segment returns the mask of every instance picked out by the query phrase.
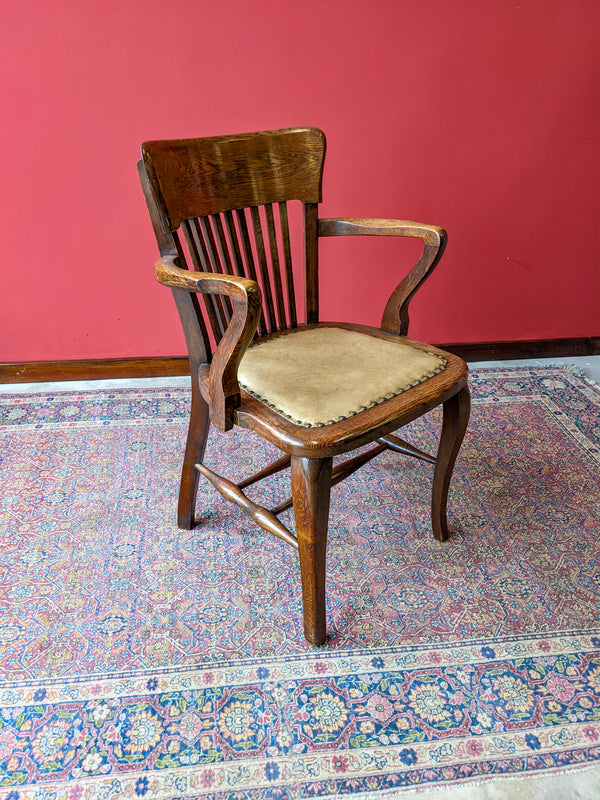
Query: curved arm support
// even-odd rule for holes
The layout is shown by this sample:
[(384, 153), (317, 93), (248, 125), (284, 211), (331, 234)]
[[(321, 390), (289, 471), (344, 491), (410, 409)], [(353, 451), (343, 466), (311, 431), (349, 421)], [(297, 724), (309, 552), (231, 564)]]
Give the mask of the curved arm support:
[(319, 219), (319, 236), (369, 235), (374, 236), (401, 236), (421, 239), (425, 245), (420, 259), (391, 294), (383, 313), (381, 329), (399, 335), (407, 335), (409, 324), (408, 306), (413, 296), (438, 264), (445, 249), (447, 238), (445, 230), (437, 226), (402, 220), (362, 218)]
[(240, 401), (240, 389), (237, 377), (238, 366), (256, 331), (261, 311), (262, 297), (260, 288), (255, 281), (231, 275), (190, 271), (179, 268), (176, 263), (176, 257), (164, 257), (154, 264), (155, 276), (160, 283), (170, 288), (191, 292), (227, 295), (232, 299), (233, 311), (229, 324), (213, 356), (207, 378), (200, 384), (203, 394), (207, 394), (211, 422), (223, 432), (233, 427), (233, 413)]

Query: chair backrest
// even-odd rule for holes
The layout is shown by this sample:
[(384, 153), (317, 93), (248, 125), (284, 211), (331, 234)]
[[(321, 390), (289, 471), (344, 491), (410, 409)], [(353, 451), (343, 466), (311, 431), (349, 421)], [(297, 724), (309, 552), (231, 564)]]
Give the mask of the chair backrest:
[[(234, 274), (257, 280), (263, 293), (263, 310), (258, 330), (259, 335), (297, 326), (297, 310), (287, 201), (301, 201), (303, 210), (305, 318), (307, 322), (318, 322), (318, 280), (317, 205), (321, 200), (321, 185), (325, 147), (325, 135), (317, 128), (294, 128), (237, 135), (193, 139), (144, 142), (138, 169), (161, 254), (178, 256), (180, 267), (206, 272)], [(212, 349), (210, 341), (219, 342), (230, 320), (231, 308), (227, 297), (205, 296), (205, 315), (197, 321), (208, 361)], [(181, 321), (190, 322), (189, 302)], [(184, 302), (179, 298), (178, 306), (181, 316)], [(200, 314), (200, 305), (195, 300), (194, 309)]]

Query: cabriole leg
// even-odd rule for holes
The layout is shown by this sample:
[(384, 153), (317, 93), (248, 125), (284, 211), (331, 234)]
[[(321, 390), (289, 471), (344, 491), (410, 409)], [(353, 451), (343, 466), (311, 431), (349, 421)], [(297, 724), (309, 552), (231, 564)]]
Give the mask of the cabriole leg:
[(292, 456), (291, 466), (293, 503), (298, 541), (303, 597), (304, 629), (306, 639), (311, 643), (318, 646), (324, 643), (326, 636), (325, 585), (326, 549), (331, 483), (332, 458), (311, 459)]
[(455, 462), (468, 424), (470, 412), (470, 394), (467, 386), (443, 404), (443, 423), (433, 482), (432, 501), (432, 525), (435, 538), (439, 541), (444, 541), (448, 538), (447, 515), (447, 499), (450, 482)]
[(195, 464), (203, 461), (209, 426), (209, 418), (208, 407), (198, 388), (193, 380), (192, 389), (192, 398), (190, 419), (184, 461), (182, 469), (178, 505), (178, 527), (187, 530), (193, 529), (194, 524), (196, 499), (199, 479), (199, 473), (195, 468)]

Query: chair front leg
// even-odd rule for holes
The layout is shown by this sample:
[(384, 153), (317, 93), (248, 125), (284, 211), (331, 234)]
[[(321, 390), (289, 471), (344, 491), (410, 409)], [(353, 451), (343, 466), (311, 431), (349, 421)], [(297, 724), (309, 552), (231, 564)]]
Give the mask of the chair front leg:
[(210, 422), (208, 406), (201, 394), (196, 379), (193, 375), (192, 380), (192, 395), (191, 410), (184, 461), (182, 467), (178, 506), (178, 527), (185, 530), (193, 529), (195, 521), (195, 509), (199, 477), (199, 473), (195, 468), (195, 464), (203, 461)]
[(455, 462), (468, 424), (470, 412), (470, 395), (469, 390), (467, 386), (443, 404), (443, 422), (433, 482), (432, 501), (432, 524), (434, 536), (438, 541), (445, 541), (448, 537), (449, 533), (447, 525), (447, 499), (450, 482)]
[(318, 458), (312, 459), (293, 456), (291, 461), (292, 493), (297, 535), (302, 583), (304, 626), (305, 637), (312, 644), (318, 646), (324, 643), (326, 636), (325, 583), (326, 549), (331, 485), (332, 458)]

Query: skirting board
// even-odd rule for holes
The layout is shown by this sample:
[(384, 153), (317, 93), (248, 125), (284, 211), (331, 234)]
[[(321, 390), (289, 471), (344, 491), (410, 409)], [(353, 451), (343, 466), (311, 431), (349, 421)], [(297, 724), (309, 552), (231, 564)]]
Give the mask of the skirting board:
[[(27, 362), (0, 364), (0, 383), (11, 383), (152, 377), (164, 377), (190, 374), (187, 356), (168, 357), (157, 357)], [(556, 339), (444, 344), (438, 346), (473, 362), (499, 360), (600, 355), (600, 337)]]

